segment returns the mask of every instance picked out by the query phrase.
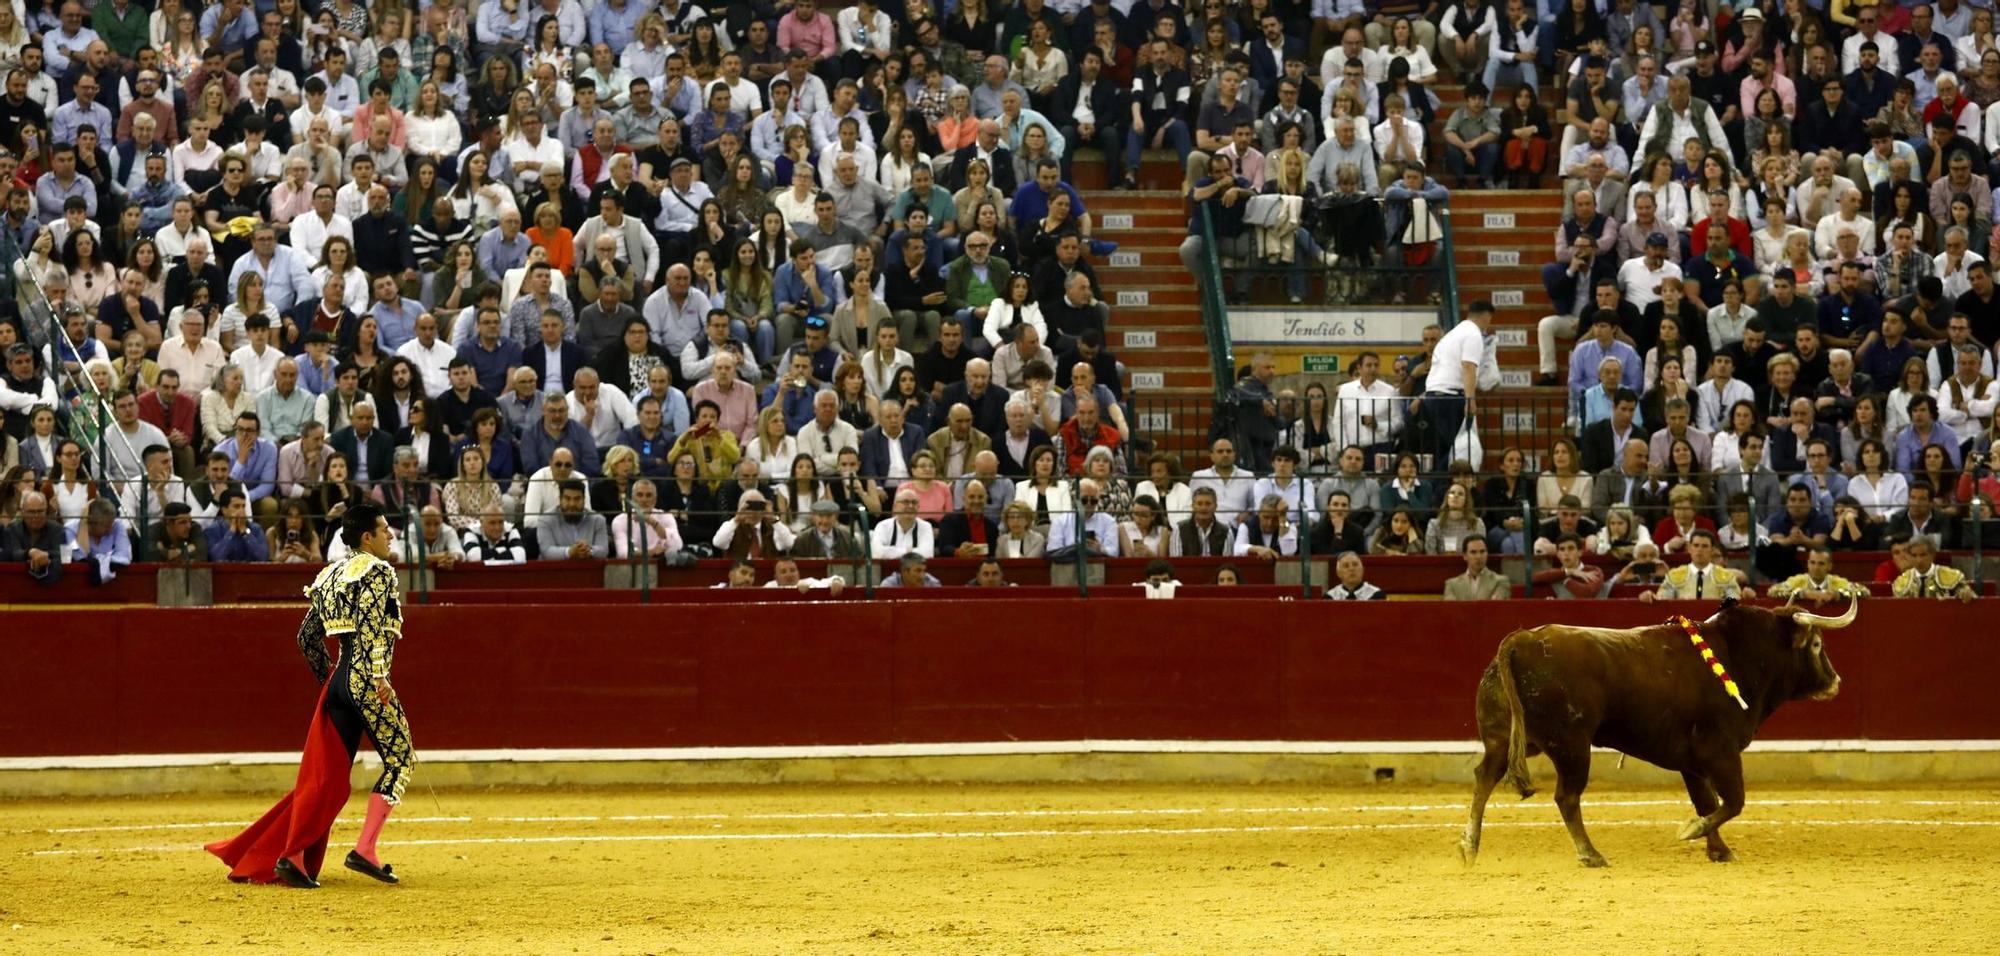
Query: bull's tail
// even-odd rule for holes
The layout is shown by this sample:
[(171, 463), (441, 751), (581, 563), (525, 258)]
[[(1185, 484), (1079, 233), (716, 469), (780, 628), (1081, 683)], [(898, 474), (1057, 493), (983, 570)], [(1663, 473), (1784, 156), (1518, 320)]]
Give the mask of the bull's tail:
[(1508, 711), (1509, 721), (1508, 760), (1506, 778), (1524, 800), (1536, 793), (1527, 768), (1528, 744), (1523, 708), (1514, 676), (1512, 657), (1516, 641), (1522, 632), (1515, 632), (1503, 640), (1496, 657), (1498, 680)]

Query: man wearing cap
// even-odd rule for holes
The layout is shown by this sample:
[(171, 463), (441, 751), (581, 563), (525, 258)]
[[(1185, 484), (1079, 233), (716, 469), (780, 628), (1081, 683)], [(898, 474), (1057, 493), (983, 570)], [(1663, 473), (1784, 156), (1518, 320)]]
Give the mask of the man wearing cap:
[(659, 235), (662, 261), (669, 264), (684, 263), (691, 259), (694, 232), (699, 227), (701, 206), (714, 197), (708, 185), (694, 180), (694, 164), (685, 157), (676, 157), (669, 163), (669, 183), (659, 196), (660, 212), (654, 223)]
[(810, 508), (810, 527), (798, 534), (791, 548), (792, 555), (797, 558), (861, 558), (862, 552), (852, 532), (840, 525), (840, 506), (830, 498), (818, 498)]
[(1664, 233), (1656, 232), (1647, 237), (1645, 251), (1642, 256), (1629, 260), (1620, 267), (1618, 274), (1618, 285), (1623, 296), (1637, 309), (1642, 311), (1660, 298), (1658, 291), (1661, 282), (1668, 278), (1682, 278), (1681, 268), (1668, 258), (1669, 239)]

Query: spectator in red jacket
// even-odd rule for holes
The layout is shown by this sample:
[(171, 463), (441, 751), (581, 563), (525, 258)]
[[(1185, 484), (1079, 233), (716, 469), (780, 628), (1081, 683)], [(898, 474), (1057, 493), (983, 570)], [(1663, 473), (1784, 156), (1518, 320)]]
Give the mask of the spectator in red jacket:
[(1094, 397), (1084, 396), (1076, 400), (1075, 415), (1059, 428), (1059, 440), (1065, 455), (1067, 474), (1074, 476), (1081, 474), (1085, 458), (1092, 448), (1102, 446), (1116, 454), (1119, 450), (1120, 438), (1117, 430), (1099, 421), (1099, 403)]
[(197, 402), (191, 397), (180, 392), (180, 375), (174, 369), (161, 369), (156, 382), (156, 387), (139, 397), (139, 418), (167, 434), (175, 472), (185, 478), (195, 474), (195, 446), (200, 433), (197, 422)]

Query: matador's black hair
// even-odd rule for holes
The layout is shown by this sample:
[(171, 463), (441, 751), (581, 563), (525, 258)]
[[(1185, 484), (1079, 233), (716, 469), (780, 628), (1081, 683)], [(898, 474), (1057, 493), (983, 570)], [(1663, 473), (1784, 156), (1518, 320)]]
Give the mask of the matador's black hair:
[(375, 504), (363, 503), (351, 506), (343, 515), (341, 526), (341, 536), (344, 543), (351, 549), (358, 550), (363, 536), (375, 531), (383, 512)]

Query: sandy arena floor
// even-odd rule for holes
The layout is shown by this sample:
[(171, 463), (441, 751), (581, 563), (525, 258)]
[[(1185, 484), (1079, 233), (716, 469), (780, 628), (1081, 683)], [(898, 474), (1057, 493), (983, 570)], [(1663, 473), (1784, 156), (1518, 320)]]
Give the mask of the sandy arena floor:
[[(1994, 953), (2000, 933), (1993, 872), (2000, 855), (2000, 790), (1763, 790), (1725, 833), (1743, 862), (1716, 866), (1673, 834), (1693, 814), (1678, 791), (1591, 792), (1585, 814), (1610, 870), (1580, 870), (1546, 794), (1524, 804), (1495, 798), (1479, 867), (1465, 872), (1452, 854), (1466, 796), (1458, 788), (1067, 786), (1030, 787), (791, 787), (439, 793), (443, 811), (420, 786), (387, 828), (383, 850), (408, 882), (390, 889), (333, 866), (319, 892), (232, 885), (198, 843), (226, 835), (265, 809), (266, 797), (0, 802), (0, 953), (332, 951), (329, 947), (392, 953), (1226, 953), (1475, 952), (1713, 953)], [(358, 820), (337, 827), (330, 863), (344, 854)]]

